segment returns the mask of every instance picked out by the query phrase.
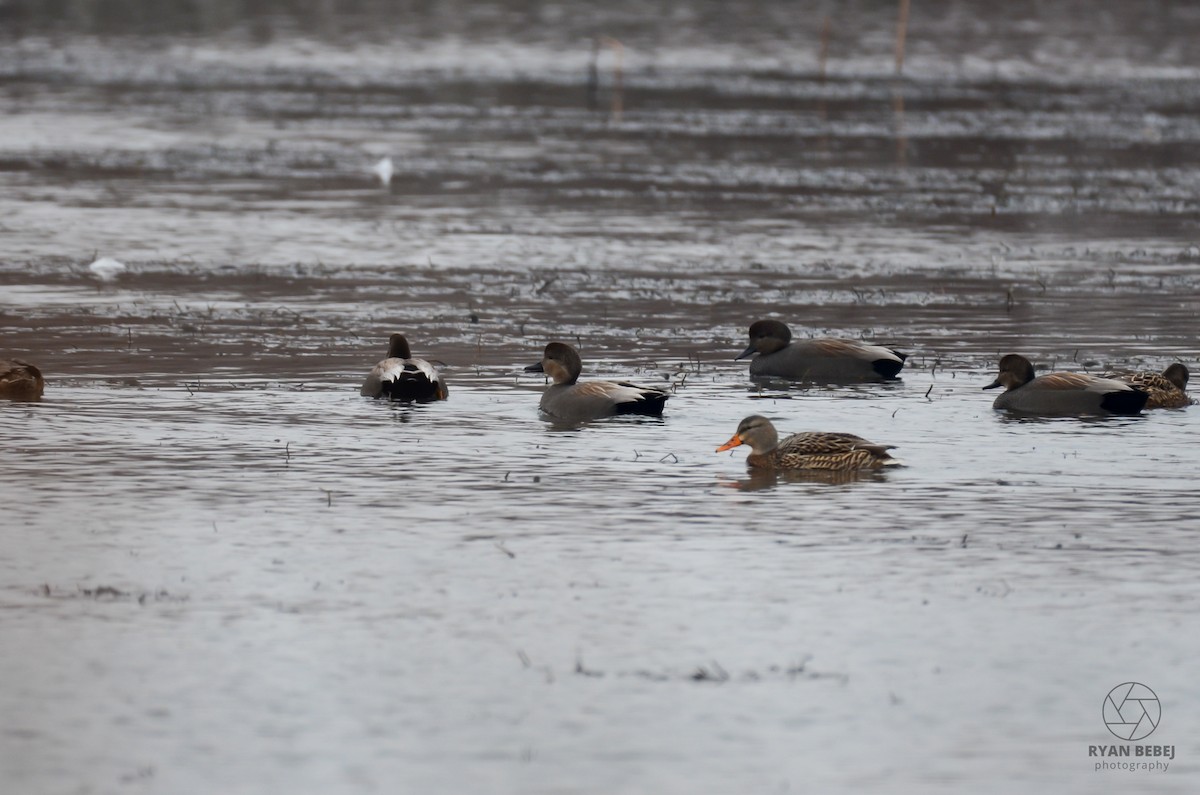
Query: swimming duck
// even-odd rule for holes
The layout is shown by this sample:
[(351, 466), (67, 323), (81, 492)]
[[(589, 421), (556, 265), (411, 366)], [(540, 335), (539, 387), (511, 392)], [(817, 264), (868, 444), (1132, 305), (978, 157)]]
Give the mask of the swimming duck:
[(380, 361), (368, 374), (359, 393), (363, 396), (375, 398), (385, 397), (391, 400), (425, 402), (447, 399), (448, 395), (447, 386), (436, 368), (428, 361), (412, 357), (408, 341), (403, 334), (394, 334), (390, 336), (387, 358)]
[(1103, 377), (1118, 380), (1147, 392), (1148, 399), (1144, 408), (1178, 408), (1191, 405), (1192, 401), (1185, 391), (1190, 375), (1187, 366), (1177, 362), (1172, 364), (1161, 373), (1141, 372), (1109, 373)]
[(903, 365), (907, 355), (885, 347), (852, 340), (825, 338), (792, 342), (792, 335), (787, 325), (777, 320), (759, 320), (749, 327), (749, 346), (734, 360), (741, 360), (757, 353), (750, 366), (751, 375), (814, 381), (846, 381), (883, 380), (896, 378)]
[(1016, 354), (1009, 354), (1000, 359), (998, 377), (983, 390), (1005, 386), (1007, 391), (996, 397), (993, 408), (1040, 414), (1101, 414), (1105, 413), (1130, 415), (1139, 413), (1147, 402), (1147, 393), (1119, 380), (1103, 378), (1081, 373), (1055, 372), (1036, 377), (1033, 365), (1025, 358)]
[(44, 379), (39, 369), (33, 365), (21, 360), (0, 360), (0, 398), (29, 401), (39, 399), (44, 394)]
[(892, 457), (887, 451), (895, 446), (876, 444), (852, 434), (824, 432), (805, 432), (792, 435), (780, 442), (775, 428), (768, 418), (758, 415), (751, 415), (742, 420), (732, 438), (715, 451), (720, 452), (745, 444), (752, 448), (747, 460), (748, 466), (767, 469), (851, 471), (901, 465), (900, 461)]
[(666, 391), (620, 382), (601, 381), (577, 382), (582, 368), (580, 356), (574, 348), (564, 343), (552, 342), (545, 347), (542, 360), (525, 368), (525, 372), (543, 372), (555, 382), (543, 393), (539, 406), (542, 412), (557, 419), (569, 421), (583, 421), (615, 415), (632, 414), (655, 416), (661, 415), (669, 395)]

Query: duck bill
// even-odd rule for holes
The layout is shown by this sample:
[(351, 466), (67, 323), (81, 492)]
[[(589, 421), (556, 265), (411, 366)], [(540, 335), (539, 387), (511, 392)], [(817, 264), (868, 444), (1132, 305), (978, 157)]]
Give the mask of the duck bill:
[(524, 368), (524, 372), (545, 373), (542, 361), (537, 363)]
[(997, 379), (990, 384), (981, 388), (984, 390), (989, 390), (1003, 386), (999, 379)]
[(743, 442), (739, 436), (735, 434), (730, 440), (716, 449), (716, 452), (720, 452), (728, 450), (743, 444)]
[(753, 356), (756, 352), (755, 344), (751, 343), (742, 353), (735, 357), (735, 361), (741, 360)]

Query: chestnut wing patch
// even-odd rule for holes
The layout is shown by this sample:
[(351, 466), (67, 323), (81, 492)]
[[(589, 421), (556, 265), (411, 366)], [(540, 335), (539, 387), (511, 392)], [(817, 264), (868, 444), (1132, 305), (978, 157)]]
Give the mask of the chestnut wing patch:
[(1052, 373), (1042, 376), (1037, 379), (1040, 388), (1059, 390), (1077, 390), (1086, 389), (1094, 384), (1095, 379), (1091, 376), (1084, 374), (1060, 372)]

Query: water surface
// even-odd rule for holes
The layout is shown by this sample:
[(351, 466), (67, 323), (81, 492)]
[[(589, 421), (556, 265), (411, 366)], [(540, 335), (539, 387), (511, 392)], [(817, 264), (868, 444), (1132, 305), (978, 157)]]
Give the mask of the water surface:
[[(892, 64), (893, 3), (861, 2), (833, 10), (825, 76), (817, 58), (823, 14), (788, 4), (319, 4), (302, 13), (285, 3), (127, 4), (130, 14), (9, 0), (0, 54), (0, 353), (37, 361), (49, 380), (41, 403), (0, 405), (0, 618), (6, 643), (0, 655), (0, 770), (13, 792), (689, 792), (702, 791), (1097, 792), (1125, 782), (1141, 791), (1196, 791), (1200, 693), (1192, 675), (1197, 600), (1195, 408), (1086, 420), (1003, 417), (984, 391), (1001, 353), (1020, 351), (1043, 367), (1092, 371), (1195, 363), (1199, 272), (1197, 13), (1178, 4), (1096, 10), (1092, 4), (916, 3), (901, 77)], [(779, 316), (799, 335), (863, 337), (910, 353), (902, 382), (854, 386), (753, 383), (737, 362), (750, 321)], [(752, 478), (740, 452), (713, 453), (749, 413), (767, 414), (783, 431), (842, 430), (894, 445), (907, 467), (853, 478)], [(536, 415), (542, 379), (521, 372), (555, 338), (580, 347), (587, 376), (627, 379), (672, 390), (664, 417), (556, 427)], [(1100, 718), (1105, 693), (1131, 679), (1151, 686), (1162, 700), (1163, 724), (1148, 741), (1177, 747), (1168, 772), (1096, 772), (1087, 746), (1115, 742)], [(451, 400), (412, 408), (363, 400), (356, 389), (394, 330), (444, 366)], [(624, 42), (620, 116), (614, 114), (613, 50), (601, 52), (595, 93), (585, 83), (596, 33)], [(95, 256), (117, 256), (129, 270), (103, 284), (86, 269)], [(387, 154), (397, 173), (385, 187), (369, 171)]]

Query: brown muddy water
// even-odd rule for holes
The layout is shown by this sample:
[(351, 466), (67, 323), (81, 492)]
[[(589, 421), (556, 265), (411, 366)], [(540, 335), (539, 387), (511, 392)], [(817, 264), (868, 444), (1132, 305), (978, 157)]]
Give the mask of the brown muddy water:
[[(1200, 686), (1195, 678), (1200, 592), (1197, 408), (1091, 420), (1001, 417), (984, 391), (1000, 353), (1021, 352), (1047, 367), (1092, 371), (1200, 363), (1200, 10), (1188, 4), (914, 2), (903, 76), (893, 74), (894, 4), (688, 3), (0, 2), (0, 10), (0, 356), (32, 359), (48, 376), (44, 401), (0, 404), (0, 778), (9, 793), (518, 792), (528, 793), (1198, 791), (1200, 781)], [(847, 387), (752, 383), (737, 355), (753, 319), (782, 317), (798, 335), (862, 336), (911, 353), (902, 382)], [(841, 430), (896, 445), (906, 468), (852, 479), (751, 479), (741, 451), (713, 453), (749, 413), (769, 415), (782, 430)], [(672, 389), (665, 416), (560, 427), (537, 417), (541, 379), (522, 372), (554, 338), (579, 346), (588, 376), (621, 377)], [(1167, 771), (1096, 771), (1088, 746), (1113, 744), (1100, 708), (1111, 687), (1144, 682), (1161, 698), (1161, 726), (1141, 744), (1175, 746)], [(414, 408), (366, 401), (356, 390), (395, 330), (444, 367), (451, 399)], [(595, 34), (623, 42), (618, 108), (614, 47), (600, 48), (593, 93), (586, 80)], [(99, 282), (86, 266), (99, 255), (129, 266), (114, 282)], [(369, 171), (385, 155), (396, 173), (385, 187)], [(818, 55), (826, 10), (831, 18), (824, 76)]]

